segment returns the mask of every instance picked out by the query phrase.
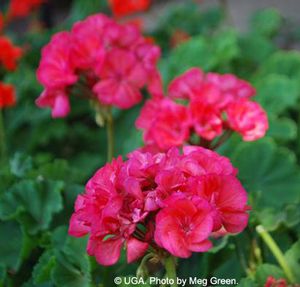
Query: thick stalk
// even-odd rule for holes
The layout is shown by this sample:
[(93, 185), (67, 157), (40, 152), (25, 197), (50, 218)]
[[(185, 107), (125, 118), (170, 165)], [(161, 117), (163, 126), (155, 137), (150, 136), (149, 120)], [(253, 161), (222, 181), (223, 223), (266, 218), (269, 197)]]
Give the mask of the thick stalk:
[(111, 109), (110, 108), (107, 114), (106, 124), (107, 134), (107, 158), (108, 162), (112, 162), (111, 161), (113, 157), (114, 149), (114, 130), (113, 119), (111, 111)]
[(170, 287), (178, 287), (177, 282), (176, 269), (176, 265), (175, 258), (172, 256), (168, 256), (170, 257), (166, 258), (164, 263), (166, 271), (166, 278), (171, 279), (175, 282), (172, 284), (170, 284)]
[(6, 161), (7, 157), (7, 151), (6, 142), (5, 131), (4, 124), (3, 111), (4, 110), (0, 109), (0, 162), (2, 163)]
[(265, 243), (273, 254), (276, 259), (284, 272), (291, 283), (295, 283), (295, 279), (293, 274), (288, 264), (287, 263), (285, 258), (282, 252), (274, 240), (271, 236), (264, 228), (262, 225), (256, 226), (256, 230), (260, 236), (261, 236)]

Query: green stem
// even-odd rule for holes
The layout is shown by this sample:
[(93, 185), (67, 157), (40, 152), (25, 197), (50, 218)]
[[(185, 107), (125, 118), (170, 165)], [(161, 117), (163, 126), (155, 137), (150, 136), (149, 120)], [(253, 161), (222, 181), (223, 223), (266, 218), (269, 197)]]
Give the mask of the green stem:
[(165, 259), (164, 263), (166, 271), (166, 278), (175, 280), (174, 281), (174, 284), (171, 284), (170, 287), (178, 287), (177, 283), (176, 268), (175, 258), (173, 256), (169, 256), (169, 257)]
[(225, 143), (231, 136), (232, 135), (232, 131), (230, 130), (226, 130), (219, 138), (217, 143), (214, 145), (213, 145), (211, 149), (214, 150), (215, 150)]
[(107, 159), (110, 163), (113, 158), (114, 148), (114, 130), (113, 119), (111, 111), (111, 109), (109, 109), (107, 117), (106, 126), (107, 124)]
[(261, 236), (265, 243), (273, 254), (276, 259), (286, 275), (288, 279), (291, 283), (295, 283), (295, 278), (288, 264), (287, 263), (285, 258), (282, 252), (274, 240), (271, 236), (264, 228), (262, 225), (256, 226), (256, 230), (260, 236)]
[(5, 162), (7, 159), (7, 152), (6, 141), (5, 132), (4, 123), (3, 112), (0, 108), (0, 162)]

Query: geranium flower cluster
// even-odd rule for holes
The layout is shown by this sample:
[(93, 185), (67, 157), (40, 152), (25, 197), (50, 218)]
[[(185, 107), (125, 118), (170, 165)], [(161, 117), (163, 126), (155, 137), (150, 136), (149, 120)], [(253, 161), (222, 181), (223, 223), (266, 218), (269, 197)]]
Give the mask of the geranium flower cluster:
[(82, 95), (94, 100), (103, 105), (111, 105), (123, 109), (128, 109), (142, 100), (141, 88), (147, 87), (154, 95), (161, 88), (160, 77), (156, 68), (156, 63), (160, 56), (160, 49), (143, 37), (138, 28), (132, 24), (119, 24), (115, 21), (102, 14), (97, 14), (75, 24), (70, 32), (61, 32), (54, 35), (49, 44), (43, 48), (41, 61), (37, 73), (38, 79), (45, 89), (36, 102), (39, 107), (51, 107), (53, 117), (64, 117), (69, 113), (70, 109), (69, 97), (74, 84)]
[(136, 122), (136, 127), (144, 131), (144, 140), (147, 146), (160, 150), (165, 150), (173, 146), (180, 146), (189, 141), (194, 133), (206, 141), (212, 141), (226, 131), (235, 131), (242, 135), (244, 141), (250, 141), (256, 140), (264, 136), (268, 127), (267, 115), (260, 105), (251, 99), (255, 94), (255, 89), (247, 82), (238, 78), (231, 74), (204, 73), (203, 71), (197, 68), (192, 68), (171, 82), (168, 89), (168, 95), (165, 97), (155, 97), (147, 102), (143, 108), (139, 117)]
[(98, 262), (103, 265), (112, 265), (118, 261), (122, 247), (126, 248), (128, 262), (132, 262), (145, 254), (149, 247), (158, 254), (171, 254), (178, 257), (187, 258), (194, 252), (205, 252), (213, 246), (210, 237), (217, 234), (236, 233), (240, 232), (246, 227), (248, 220), (247, 194), (241, 184), (236, 177), (237, 172), (228, 159), (202, 147), (190, 146), (184, 146), (182, 155), (175, 146), (166, 153), (153, 154), (148, 152), (136, 151), (129, 154), (127, 162), (119, 158), (101, 168), (87, 183), (85, 193), (78, 196), (75, 205), (75, 211), (70, 220), (69, 234), (76, 237), (80, 237), (89, 234), (89, 239), (87, 249), (88, 254), (95, 257)]

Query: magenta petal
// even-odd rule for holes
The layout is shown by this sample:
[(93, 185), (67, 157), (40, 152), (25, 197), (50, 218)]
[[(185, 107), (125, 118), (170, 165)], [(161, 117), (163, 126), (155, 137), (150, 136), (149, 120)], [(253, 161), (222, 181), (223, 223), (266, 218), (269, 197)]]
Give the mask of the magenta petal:
[(67, 96), (63, 94), (59, 94), (61, 95), (57, 95), (54, 101), (54, 105), (52, 111), (52, 117), (55, 118), (65, 117), (70, 111), (70, 105), (68, 96)]
[(129, 263), (133, 262), (139, 258), (144, 255), (144, 254), (147, 250), (149, 246), (149, 244), (145, 242), (142, 242), (132, 237), (127, 241), (127, 262)]
[(69, 225), (69, 229), (68, 231), (69, 235), (76, 237), (80, 237), (85, 235), (90, 231), (90, 227), (86, 225), (84, 221), (80, 220), (80, 216), (78, 213), (74, 213), (71, 217)]
[(205, 240), (199, 243), (194, 243), (189, 245), (189, 249), (194, 252), (205, 252), (212, 248), (213, 245), (212, 244), (209, 240)]
[(105, 266), (109, 266), (115, 264), (119, 259), (123, 242), (123, 240), (119, 237), (117, 238), (110, 238), (104, 241), (101, 239), (90, 238), (88, 244), (87, 250), (88, 254), (95, 257), (98, 263)]

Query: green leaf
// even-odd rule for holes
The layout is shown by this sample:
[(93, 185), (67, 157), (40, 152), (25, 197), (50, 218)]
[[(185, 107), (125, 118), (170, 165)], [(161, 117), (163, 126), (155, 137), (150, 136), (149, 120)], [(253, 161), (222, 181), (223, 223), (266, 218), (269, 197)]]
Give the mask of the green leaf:
[(285, 253), (285, 257), (288, 264), (290, 268), (296, 279), (296, 282), (300, 282), (300, 272), (299, 274), (300, 266), (300, 240), (299, 240)]
[(121, 287), (131, 286), (144, 287), (142, 286), (149, 287), (153, 286), (153, 284), (150, 284), (150, 281), (145, 279), (128, 276), (129, 277), (117, 277), (120, 278), (120, 283), (122, 284), (115, 284)]
[(267, 135), (276, 139), (283, 140), (291, 140), (296, 139), (297, 135), (297, 127), (296, 123), (292, 120), (288, 118), (275, 118), (275, 119), (271, 117), (270, 119), (269, 117), (269, 130), (267, 131)]
[[(215, 63), (215, 67), (226, 65), (229, 63), (239, 55), (240, 51), (238, 44), (238, 38), (237, 33), (235, 30), (227, 29), (216, 34), (214, 38), (211, 41), (212, 48), (214, 52), (213, 56), (214, 58)], [(209, 38), (207, 41), (210, 42)]]
[[(192, 67), (200, 67), (206, 71), (211, 70), (215, 64), (215, 60), (213, 56), (213, 52), (210, 48), (210, 46), (203, 36), (197, 36), (186, 42), (176, 47), (165, 60), (161, 62), (161, 65), (166, 67), (167, 72), (165, 76), (167, 82)], [(181, 60), (184, 59), (184, 61)]]
[(34, 266), (32, 277), (33, 275), (33, 280), (35, 284), (41, 284), (51, 280), (51, 272), (55, 265), (55, 258), (52, 252), (53, 251), (47, 251), (43, 253), (39, 259), (38, 263)]
[(300, 53), (297, 51), (279, 51), (275, 53), (265, 61), (262, 64), (255, 78), (260, 79), (267, 75), (271, 74), (275, 74), (287, 76), (290, 78), (294, 78), (299, 76), (300, 62)]
[(259, 286), (264, 286), (269, 276), (272, 276), (277, 279), (281, 278), (285, 278), (285, 276), (283, 272), (280, 268), (275, 265), (267, 264), (263, 264), (259, 266), (258, 267), (256, 271), (255, 278), (257, 282), (258, 284), (259, 282)]
[(236, 58), (239, 53), (239, 50), (237, 40), (237, 33), (233, 30), (224, 30), (211, 37), (198, 36), (192, 38), (188, 41), (176, 47), (165, 60), (161, 62), (162, 69), (165, 73), (164, 76), (167, 82), (192, 67), (199, 67), (205, 71), (209, 71), (218, 67), (226, 66), (232, 60)]
[(288, 108), (294, 107), (297, 102), (297, 99), (299, 95), (299, 91), (297, 85), (296, 80), (291, 79), (283, 75), (279, 75), (273, 74), (263, 78), (256, 84), (257, 92), (257, 100), (269, 114), (273, 116), (281, 113)]
[(58, 286), (71, 287), (88, 287), (91, 281), (90, 274), (90, 265), (88, 257), (86, 253), (86, 248), (87, 238), (75, 238), (68, 236), (66, 227), (60, 227), (54, 232), (53, 236), (54, 252), (56, 259), (56, 264), (52, 272), (52, 279), (54, 283)]
[(254, 14), (251, 20), (251, 29), (257, 33), (267, 36), (271, 36), (275, 34), (279, 29), (282, 23), (282, 18), (279, 11), (278, 10), (274, 8), (269, 8), (271, 9), (267, 9), (261, 10)]
[(94, 0), (84, 1), (86, 0), (75, 0), (73, 5), (72, 6), (71, 15), (69, 19), (68, 18), (68, 23), (72, 24), (76, 21), (81, 20), (88, 16), (92, 14), (98, 13), (102, 10), (108, 11), (107, 3), (106, 1)]
[(243, 143), (238, 146), (232, 157), (233, 164), (239, 169), (239, 177), (243, 183), (247, 191), (250, 192), (255, 201), (253, 204), (255, 205), (254, 209), (264, 208), (268, 207), (279, 208), (286, 204), (292, 204), (299, 201), (299, 197), (300, 175), (294, 154), (290, 151), (282, 148), (278, 148), (272, 140), (266, 138), (257, 142), (247, 143)]
[(21, 222), (25, 224), (27, 230), (30, 234), (34, 234), (41, 230), (44, 230), (48, 228), (54, 214), (58, 212), (62, 209), (62, 198), (60, 193), (64, 185), (61, 181), (37, 180), (24, 180), (12, 186), (2, 197), (0, 201), (0, 218), (3, 219), (18, 218)]
[(260, 221), (265, 228), (267, 230), (272, 231), (277, 229), (280, 225), (284, 225), (291, 228), (297, 225), (300, 221), (300, 214), (299, 203), (297, 204), (291, 204), (284, 206), (279, 210), (277, 209), (279, 208), (274, 208), (266, 207), (261, 210), (257, 210), (257, 215)]
[(257, 287), (257, 286), (254, 281), (249, 278), (243, 278), (239, 283), (239, 287)]
[(260, 35), (252, 34), (251, 34), (244, 36), (240, 37), (239, 42), (240, 49), (241, 53), (240, 57), (242, 61), (250, 61), (255, 63), (256, 64), (260, 64), (276, 50), (276, 47), (271, 41)]
[(16, 272), (20, 266), (22, 259), (23, 234), (20, 226), (17, 222), (13, 221), (0, 221), (0, 255), (1, 265), (4, 266), (12, 272)]
[(33, 167), (32, 158), (24, 154), (20, 153), (16, 153), (10, 162), (11, 170), (12, 174), (13, 174), (18, 177), (22, 177), (26, 175), (32, 168)]

